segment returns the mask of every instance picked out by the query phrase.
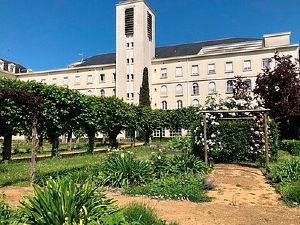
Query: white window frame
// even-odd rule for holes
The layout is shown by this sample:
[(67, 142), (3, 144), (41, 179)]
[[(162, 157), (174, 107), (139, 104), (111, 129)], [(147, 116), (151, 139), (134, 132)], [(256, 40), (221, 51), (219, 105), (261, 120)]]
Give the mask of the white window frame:
[(199, 75), (199, 65), (192, 65), (192, 75)]
[[(225, 72), (230, 73), (234, 72), (233, 71), (233, 62), (226, 62), (225, 65)], [(227, 66), (230, 65), (229, 67)]]
[(161, 68), (161, 79), (164, 79), (168, 77), (167, 72), (167, 68)]
[(208, 64), (208, 74), (215, 74), (216, 72), (216, 67), (215, 63), (210, 63), (212, 64)]
[[(208, 92), (211, 93), (216, 93), (216, 83), (212, 81), (213, 82), (209, 82), (208, 88)], [(213, 84), (214, 85), (214, 89), (212, 90), (210, 85)]]
[[(200, 103), (198, 99), (193, 99), (192, 104), (193, 107), (199, 107), (200, 105)], [(196, 104), (195, 105), (195, 103), (196, 103)]]
[(161, 104), (161, 109), (166, 110), (168, 109), (168, 105), (167, 101), (162, 101)]
[(176, 103), (176, 109), (180, 109), (183, 108), (183, 101), (181, 100), (177, 100)]
[(168, 87), (166, 85), (162, 85), (160, 89), (160, 93), (161, 97), (167, 97), (168, 95)]
[(79, 80), (81, 80), (80, 76), (75, 76), (75, 85), (79, 85), (81, 81)]
[(251, 85), (247, 86), (247, 91), (250, 92), (252, 91), (252, 80), (251, 79), (247, 79), (243, 81), (245, 86), (246, 86), (247, 82), (248, 83)]
[[(250, 60), (244, 60), (243, 66), (243, 70), (246, 71), (251, 71), (252, 69), (252, 61)], [(250, 63), (249, 64), (249, 65), (246, 64)]]
[(68, 86), (69, 82), (69, 78), (68, 77), (64, 77), (63, 80), (63, 84), (64, 86)]
[[(234, 86), (234, 80), (227, 80), (226, 83), (226, 93), (229, 94), (233, 94)], [(230, 81), (231, 83), (231, 85), (227, 85), (229, 84)]]
[[(99, 83), (104, 83), (106, 79), (106, 78), (105, 74), (100, 74), (99, 77)], [(102, 78), (103, 76), (103, 80)]]
[(193, 96), (198, 95), (199, 95), (200, 91), (199, 93), (199, 84), (197, 83), (193, 83), (192, 86), (192, 94)]
[(100, 90), (100, 95), (101, 97), (105, 97), (105, 90), (103, 89)]
[(87, 78), (87, 84), (93, 84), (93, 75), (88, 75)]
[(182, 77), (183, 75), (183, 67), (182, 66), (180, 67), (176, 67), (175, 76), (178, 77)]
[[(265, 58), (263, 59), (262, 60), (262, 69), (269, 69), (270, 67), (270, 59), (269, 58)], [(268, 64), (266, 67), (265, 64), (266, 60), (268, 63)]]
[[(175, 88), (176, 97), (177, 96), (182, 96), (183, 94), (183, 85), (181, 84), (177, 84)], [(182, 89), (177, 89), (180, 88)]]

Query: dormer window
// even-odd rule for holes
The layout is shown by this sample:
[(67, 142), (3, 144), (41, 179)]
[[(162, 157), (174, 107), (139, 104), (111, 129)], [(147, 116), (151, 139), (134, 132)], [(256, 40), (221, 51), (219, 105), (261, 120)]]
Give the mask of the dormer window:
[(8, 67), (8, 72), (13, 73), (17, 72), (14, 70), (16, 70), (16, 66), (13, 64), (9, 64)]
[(0, 70), (4, 70), (4, 61), (0, 60)]

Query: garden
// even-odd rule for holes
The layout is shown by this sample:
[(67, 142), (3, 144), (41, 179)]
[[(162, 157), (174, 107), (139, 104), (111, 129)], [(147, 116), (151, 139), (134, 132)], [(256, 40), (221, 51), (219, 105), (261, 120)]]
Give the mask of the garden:
[[(267, 70), (257, 78), (257, 86), (254, 91), (262, 100), (253, 97), (244, 81), (238, 76), (234, 82), (234, 95), (224, 98), (217, 94), (210, 94), (201, 108), (191, 107), (173, 110), (151, 110), (149, 96), (144, 96), (139, 106), (130, 105), (114, 97), (85, 96), (74, 90), (32, 82), (23, 82), (16, 80), (0, 79), (0, 134), (3, 138), (0, 187), (34, 187), (33, 194), (25, 196), (17, 207), (10, 206), (5, 196), (0, 198), (0, 224), (55, 224), (59, 225), (128, 224), (178, 224), (172, 219), (162, 219), (150, 204), (135, 202), (120, 206), (109, 196), (114, 195), (129, 198), (148, 198), (159, 203), (171, 201), (194, 203), (198, 205), (213, 204), (215, 199), (211, 194), (222, 194), (213, 178), (216, 173), (223, 173), (218, 165), (244, 165), (245, 169), (238, 167), (242, 172), (255, 167), (257, 175), (261, 169), (267, 180), (282, 197), (287, 206), (298, 207), (300, 203), (300, 140), (287, 140), (288, 135), (285, 131), (287, 118), (291, 121), (298, 117), (299, 98), (295, 100), (299, 93), (295, 93), (287, 104), (285, 96), (281, 96), (284, 115), (277, 107), (281, 102), (277, 92), (280, 85), (270, 79), (279, 73), (290, 75), (289, 79), (300, 85), (299, 78), (289, 58), (274, 55), (278, 65), (274, 71)], [(190, 131), (191, 136), (183, 137), (175, 137), (162, 142), (150, 142), (152, 134), (156, 128), (175, 130), (184, 129)], [(117, 140), (117, 136), (124, 131), (131, 137), (131, 147), (124, 148)], [(271, 93), (265, 93), (264, 85), (268, 85), (269, 91), (273, 90), (270, 85), (275, 85), (277, 101), (275, 109)], [(12, 135), (24, 135), (28, 140), (16, 142), (12, 140)], [(27, 157), (31, 156), (31, 161), (15, 161), (14, 157)], [(80, 155), (63, 155), (68, 152), (81, 151)], [(96, 140), (98, 133), (104, 134), (105, 140)], [(230, 204), (237, 207), (237, 201), (234, 196)], [(101, 154), (96, 154), (96, 148), (105, 149)], [(250, 188), (237, 183), (235, 188)], [(48, 153), (52, 158), (37, 157)], [(65, 143), (59, 138), (63, 135), (67, 137)], [(138, 143), (145, 145), (133, 147)], [(74, 138), (83, 140), (74, 142)], [(136, 137), (137, 131), (141, 136)], [(252, 187), (256, 185), (250, 181)]]

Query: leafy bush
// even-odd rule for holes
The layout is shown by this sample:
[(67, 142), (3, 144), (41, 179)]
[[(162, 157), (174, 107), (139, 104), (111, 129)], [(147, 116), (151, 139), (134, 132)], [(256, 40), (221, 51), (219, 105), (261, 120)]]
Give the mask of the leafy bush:
[(11, 224), (12, 218), (11, 219), (12, 215), (12, 212), (9, 206), (5, 202), (5, 197), (4, 195), (0, 195), (0, 224), (3, 225), (7, 225)]
[[(250, 121), (236, 120), (220, 120), (218, 128), (219, 133), (216, 137), (215, 141), (214, 146), (209, 149), (209, 158), (214, 162), (222, 163), (241, 162), (252, 161), (253, 157), (251, 147), (252, 136), (251, 129), (252, 125)], [(197, 128), (201, 126), (201, 122), (197, 121), (194, 126), (192, 135), (193, 149), (193, 154), (204, 160), (204, 147), (202, 141), (199, 145), (196, 141), (196, 136), (201, 136), (204, 130)], [(278, 130), (277, 125), (274, 121), (269, 123), (270, 129), (269, 143), (270, 149), (271, 159), (276, 159), (278, 147)]]
[(147, 183), (152, 180), (153, 176), (153, 171), (149, 163), (139, 160), (135, 158), (131, 154), (127, 153), (120, 154), (114, 154), (110, 155), (108, 159), (103, 163), (103, 168), (102, 172), (103, 182), (104, 185), (108, 185), (112, 187), (124, 187), (142, 185)]
[(300, 206), (300, 181), (297, 181), (297, 182), (289, 184), (289, 183), (281, 185), (280, 192), (282, 194), (283, 198), (288, 204), (288, 205), (293, 206)]
[(281, 146), (282, 150), (286, 151), (293, 155), (300, 156), (300, 141), (298, 140), (284, 140), (281, 142)]
[(168, 141), (167, 146), (169, 149), (175, 150), (179, 150), (186, 153), (191, 151), (191, 139), (188, 137), (181, 137), (177, 136), (179, 137), (175, 137)]
[(154, 172), (156, 177), (159, 178), (171, 175), (171, 176), (176, 175), (189, 173), (198, 174), (207, 174), (210, 170), (208, 166), (203, 163), (203, 162), (193, 155), (186, 154), (173, 156), (174, 157), (167, 157), (163, 152), (160, 152), (152, 154), (151, 161)]
[(79, 223), (86, 224), (92, 221), (100, 223), (101, 219), (107, 215), (116, 211), (116, 208), (112, 204), (112, 200), (107, 200), (103, 194), (99, 192), (91, 182), (87, 182), (86, 184), (77, 185), (73, 180), (69, 178), (59, 179), (56, 181), (52, 179), (48, 181), (46, 186), (42, 188), (37, 185), (34, 189), (34, 197), (26, 197), (20, 209), (20, 211), (24, 218), (27, 218), (26, 224), (44, 225), (48, 224), (57, 225)]
[(132, 195), (138, 195), (151, 196), (152, 198), (163, 199), (168, 199), (189, 200), (195, 202), (202, 202), (210, 200), (206, 195), (204, 190), (205, 188), (205, 184), (204, 180), (201, 176), (189, 175), (182, 175), (180, 176), (176, 176), (166, 177), (158, 180), (154, 180), (153, 182), (141, 187), (137, 187), (130, 189), (126, 189), (125, 193)]
[(269, 165), (268, 169), (270, 177), (273, 183), (287, 182), (291, 182), (300, 181), (300, 160), (290, 160), (288, 161), (280, 162), (278, 163)]

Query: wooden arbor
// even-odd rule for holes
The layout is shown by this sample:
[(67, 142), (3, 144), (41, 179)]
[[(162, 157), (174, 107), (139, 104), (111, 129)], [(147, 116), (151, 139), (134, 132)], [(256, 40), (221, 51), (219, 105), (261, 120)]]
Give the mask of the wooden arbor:
[[(208, 154), (207, 135), (207, 122), (206, 118), (208, 113), (212, 114), (229, 113), (263, 113), (264, 123), (264, 130), (265, 150), (265, 165), (266, 167), (269, 163), (269, 146), (268, 129), (269, 111), (271, 110), (267, 109), (252, 109), (247, 110), (204, 110), (199, 112), (202, 114), (203, 122), (204, 130), (203, 128), (204, 145), (205, 163), (208, 164)], [(251, 117), (235, 117), (231, 118), (222, 118), (223, 120), (227, 119), (238, 120), (248, 120), (253, 118)]]

